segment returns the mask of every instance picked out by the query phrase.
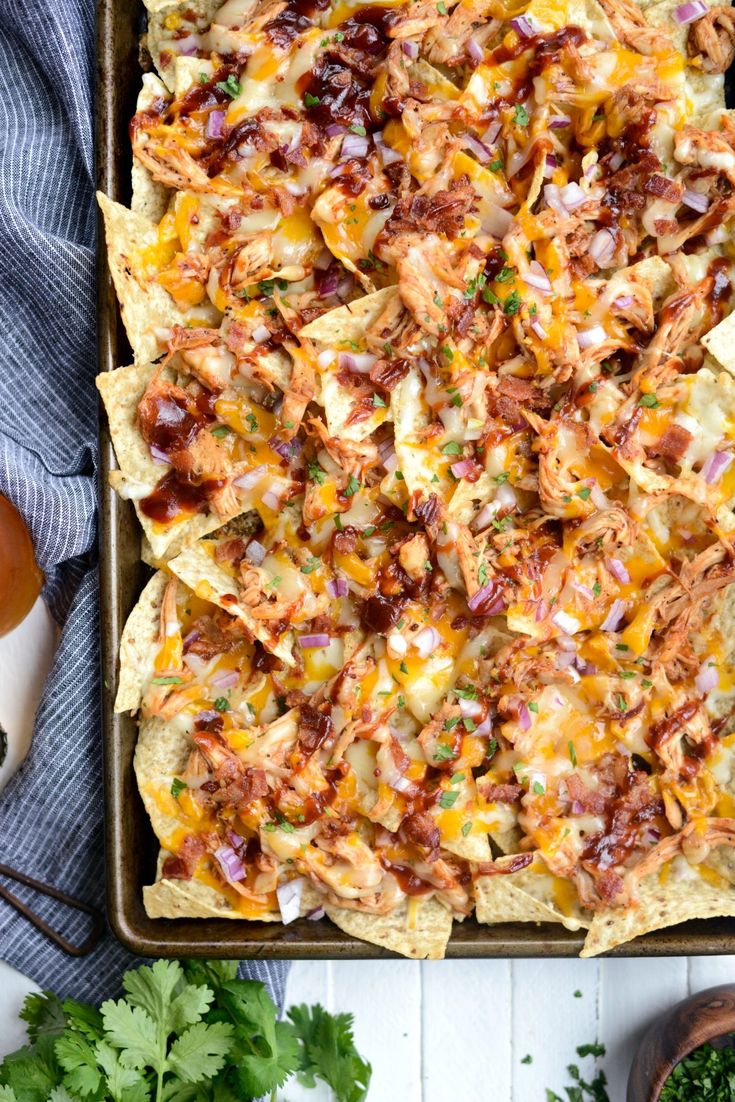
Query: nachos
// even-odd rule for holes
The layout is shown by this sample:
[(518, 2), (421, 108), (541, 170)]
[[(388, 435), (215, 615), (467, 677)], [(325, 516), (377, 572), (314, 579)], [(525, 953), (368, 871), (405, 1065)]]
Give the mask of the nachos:
[(150, 2), (147, 48), (152, 59), (130, 128), (135, 163), (131, 210), (100, 195), (111, 267), (134, 362), (98, 379), (119, 463), (113, 486), (133, 502), (144, 532), (144, 557), (156, 570), (124, 630), (117, 709), (138, 712), (137, 780), (162, 850), (156, 882), (144, 890), (152, 917), (213, 916), (280, 922), (327, 917), (348, 933), (412, 957), (442, 957), (454, 920), (552, 922), (588, 931), (584, 954), (600, 953), (644, 932), (694, 917), (735, 914), (735, 769), (732, 642), (735, 619), (735, 250), (735, 122), (724, 105), (724, 73), (735, 55), (735, 19), (729, 6), (623, 0), (463, 0), (362, 3), (352, 0)]

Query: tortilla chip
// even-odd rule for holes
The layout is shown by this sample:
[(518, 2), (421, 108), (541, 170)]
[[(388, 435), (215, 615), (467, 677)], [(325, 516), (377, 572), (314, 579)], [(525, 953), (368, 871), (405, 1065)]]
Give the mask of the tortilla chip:
[(237, 600), (237, 583), (208, 553), (201, 543), (184, 550), (168, 564), (172, 572), (189, 586), (198, 595), (216, 604), (241, 620), (252, 637), (261, 641), (268, 650), (290, 666), (294, 665), (293, 653), (294, 635), (292, 631), (286, 632), (277, 645), (273, 647), (267, 624), (254, 618), (248, 608)]
[(146, 274), (142, 258), (146, 250), (155, 251), (159, 241), (158, 227), (147, 218), (114, 202), (98, 191), (97, 198), (104, 216), (108, 261), (120, 306), (120, 310), (136, 363), (148, 363), (160, 357), (164, 350), (156, 335), (156, 329), (195, 322), (200, 325), (218, 327), (222, 316), (208, 300), (184, 312), (179, 309), (171, 296), (157, 281)]
[(375, 322), (388, 306), (392, 298), (398, 293), (396, 287), (386, 287), (346, 305), (327, 312), (301, 329), (298, 334), (299, 338), (306, 338), (332, 348), (348, 347), (351, 341), (360, 342), (364, 337), (365, 330)]
[(452, 928), (452, 915), (442, 904), (433, 899), (422, 901), (415, 896), (388, 915), (376, 915), (325, 904), (325, 913), (337, 927), (352, 936), (387, 949), (412, 959), (443, 959)]
[[(166, 212), (173, 192), (164, 185), (154, 180), (150, 171), (135, 158), (133, 158), (132, 173), (132, 188), (131, 211), (157, 224)], [(168, 88), (154, 73), (144, 73), (143, 78), (143, 85), (136, 104), (136, 112), (146, 110), (158, 99), (168, 100), (170, 96)]]
[[(364, 348), (365, 332), (381, 315), (396, 292), (395, 288), (385, 288), (347, 305), (328, 312), (307, 325), (299, 332), (299, 337), (314, 341), (321, 349), (355, 351)], [(375, 408), (368, 417), (352, 421), (351, 416), (356, 406), (354, 391), (341, 383), (338, 377), (337, 359), (330, 364), (316, 368), (320, 384), (319, 402), (325, 411), (329, 435), (357, 442), (364, 439), (389, 417), (390, 411), (385, 407)]]
[(731, 313), (701, 338), (702, 345), (708, 350), (718, 363), (722, 367), (732, 375), (735, 375), (735, 313)]
[(137, 406), (155, 371), (156, 364), (133, 365), (102, 373), (95, 380), (107, 413), (111, 437), (120, 470), (111, 472), (110, 483), (121, 496), (132, 499), (155, 563), (176, 554), (187, 544), (223, 525), (223, 517), (211, 513), (200, 513), (167, 527), (162, 526), (153, 521), (140, 510), (138, 502), (153, 490), (168, 468), (153, 461), (148, 447), (138, 429), (136, 422)]
[(140, 707), (145, 673), (153, 667), (153, 659), (158, 646), (161, 606), (169, 576), (159, 570), (147, 583), (125, 625), (120, 643), (118, 688), (114, 706), (116, 712), (135, 711)]
[(167, 722), (157, 717), (146, 717), (140, 720), (139, 734), (134, 757), (134, 766), (140, 792), (156, 836), (164, 848), (172, 844), (176, 833), (181, 828), (182, 811), (171, 791), (172, 781), (185, 770), (193, 744), (188, 734), (176, 722)]
[(582, 958), (596, 956), (651, 931), (677, 925), (688, 920), (721, 917), (735, 917), (735, 889), (710, 883), (681, 856), (671, 862), (642, 880), (639, 886), (637, 903), (622, 909), (608, 909), (595, 914), (581, 954)]
[[(407, 375), (391, 391), (390, 402), (395, 428), (395, 448), (398, 468), (403, 475), (403, 480), (409, 495), (417, 491), (428, 496), (435, 492), (441, 494), (441, 488), (432, 480), (436, 474), (429, 462), (429, 453), (419, 434), (429, 425), (430, 412), (423, 396), (424, 384), (422, 375), (416, 367), (412, 367)], [(442, 457), (438, 449), (434, 449), (435, 456)]]
[[(176, 82), (176, 65), (177, 55), (172, 53), (170, 47), (175, 45), (174, 34), (202, 32), (208, 29), (216, 12), (222, 7), (222, 0), (182, 0), (176, 3), (169, 0), (144, 0), (149, 14), (146, 44), (156, 69), (168, 87), (173, 90)], [(205, 60), (193, 58), (198, 61)]]
[[(515, 873), (501, 873), (494, 875), (477, 877), (474, 884), (477, 921), (481, 923), (528, 922), (548, 922), (561, 924), (573, 932), (586, 927), (590, 924), (581, 907), (572, 905), (570, 915), (561, 911), (555, 901), (555, 884), (559, 879), (550, 873), (541, 859), (537, 858), (532, 865)], [(513, 856), (498, 859), (496, 863), (501, 868), (513, 860)]]
[(143, 897), (145, 909), (148, 916), (155, 919), (162, 918), (170, 919), (187, 918), (220, 918), (236, 919), (245, 917), (232, 909), (226, 897), (211, 887), (195, 879), (187, 880), (164, 880), (143, 887)]
[(532, 0), (525, 13), (544, 30), (558, 30), (567, 25), (577, 26), (586, 31), (592, 38), (612, 41), (615, 37), (612, 27), (601, 5), (595, 0), (564, 0), (563, 4), (555, 0)]

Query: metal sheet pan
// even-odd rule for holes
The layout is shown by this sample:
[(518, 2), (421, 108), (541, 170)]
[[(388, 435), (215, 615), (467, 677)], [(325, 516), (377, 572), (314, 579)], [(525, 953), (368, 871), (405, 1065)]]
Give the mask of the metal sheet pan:
[[(108, 921), (118, 938), (129, 950), (142, 955), (247, 958), (373, 958), (394, 955), (343, 933), (327, 921), (311, 922), (304, 920), (288, 925), (214, 919), (152, 920), (146, 915), (142, 900), (142, 885), (153, 882), (158, 847), (134, 782), (133, 763), (137, 726), (128, 715), (114, 715), (113, 703), (117, 679), (117, 653), (123, 625), (146, 579), (147, 569), (140, 560), (140, 531), (131, 503), (120, 501), (108, 486), (108, 474), (115, 464), (103, 413), (100, 428), (100, 532), (101, 640)], [(140, 83), (138, 38), (143, 26), (143, 7), (134, 0), (98, 0), (97, 113), (97, 185), (115, 200), (129, 203), (131, 152), (127, 130)], [(549, 956), (577, 956), (584, 938), (555, 925), (512, 924), (487, 927), (470, 920), (455, 925), (446, 956), (458, 958)], [(691, 923), (648, 935), (615, 951), (616, 956), (645, 956), (735, 953), (735, 921), (725, 919)], [(107, 266), (101, 222), (98, 251), (99, 370), (110, 370), (131, 360)]]

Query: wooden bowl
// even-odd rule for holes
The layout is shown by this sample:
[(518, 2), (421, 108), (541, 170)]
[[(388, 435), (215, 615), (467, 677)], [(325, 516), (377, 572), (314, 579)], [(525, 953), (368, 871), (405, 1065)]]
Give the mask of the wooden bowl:
[(635, 1054), (628, 1079), (627, 1102), (658, 1102), (663, 1086), (676, 1064), (697, 1047), (720, 1036), (735, 1032), (735, 984), (724, 984), (695, 994), (677, 1004), (653, 1023), (642, 1039)]

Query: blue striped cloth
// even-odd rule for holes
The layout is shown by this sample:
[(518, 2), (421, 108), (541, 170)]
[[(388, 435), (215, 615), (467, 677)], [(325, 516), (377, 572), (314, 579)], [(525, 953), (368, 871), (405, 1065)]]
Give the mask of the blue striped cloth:
[[(95, 477), (97, 424), (94, 269), (95, 210), (92, 106), (95, 0), (3, 0), (0, 21), (0, 299), (0, 491), (17, 505), (29, 525), (46, 579), (45, 599), (64, 632), (40, 706), (32, 748), (24, 765), (0, 797), (0, 861), (98, 906), (103, 906), (104, 882), (98, 664), (98, 622)], [(70, 959), (0, 899), (0, 956), (47, 988), (88, 1000), (100, 1000), (118, 989), (122, 969), (135, 961), (110, 936), (85, 960)], [(84, 940), (84, 919), (69, 921), (72, 912), (21, 888), (12, 889), (74, 941)], [(281, 1004), (288, 965), (253, 961), (242, 974), (264, 981)]]

